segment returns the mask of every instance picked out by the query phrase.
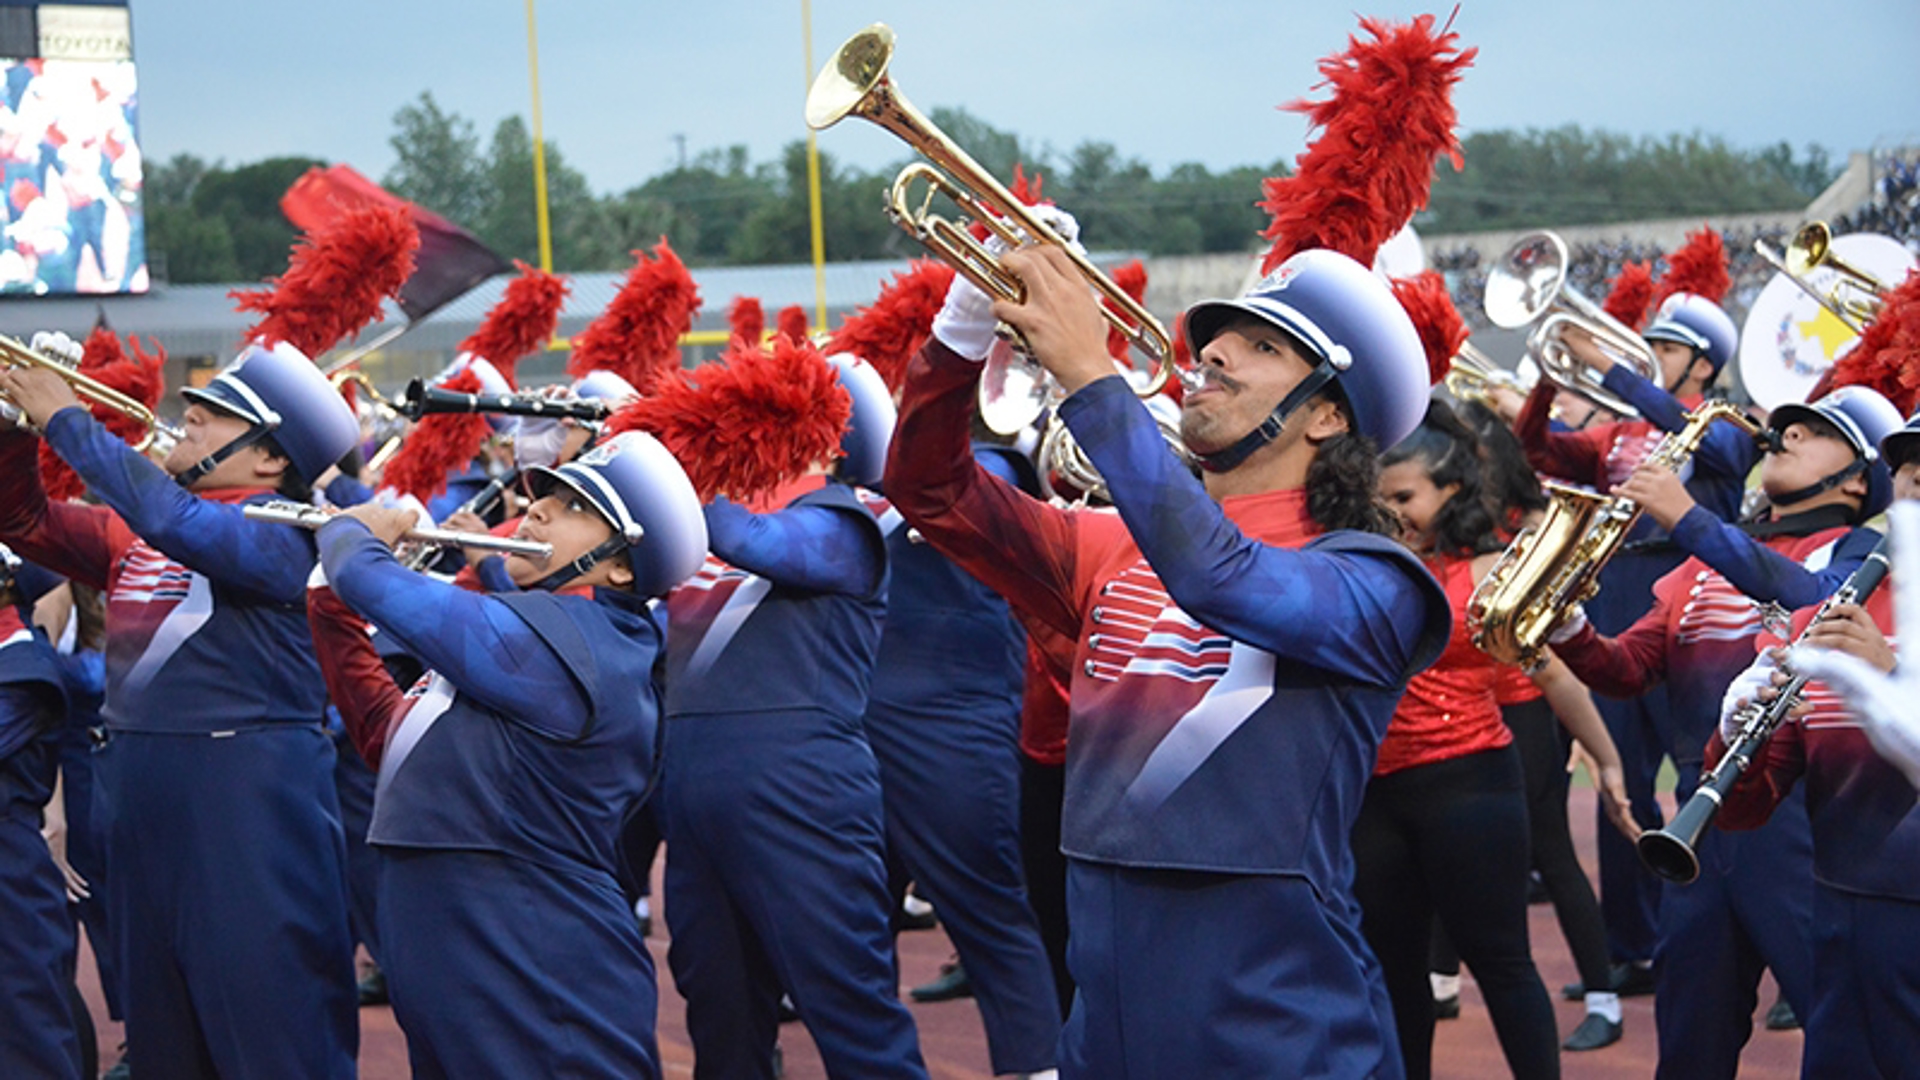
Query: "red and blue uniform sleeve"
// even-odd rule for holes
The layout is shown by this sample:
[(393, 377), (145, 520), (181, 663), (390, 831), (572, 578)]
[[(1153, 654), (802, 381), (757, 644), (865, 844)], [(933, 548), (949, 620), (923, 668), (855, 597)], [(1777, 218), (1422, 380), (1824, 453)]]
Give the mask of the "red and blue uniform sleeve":
[(592, 703), (553, 648), (504, 602), (408, 571), (361, 523), (344, 517), (328, 523), (318, 533), (321, 561), (333, 590), (348, 606), (394, 638), (404, 649), (482, 705), (542, 734), (570, 740), (588, 729)]
[[(1641, 416), (1663, 431), (1674, 433), (1684, 428), (1688, 411), (1678, 399), (1621, 364), (1615, 364), (1602, 379), (1603, 386), (1635, 407)], [(1731, 422), (1717, 421), (1711, 425), (1692, 456), (1695, 469), (1720, 476), (1745, 478), (1758, 456), (1758, 446), (1754, 437)]]
[(396, 717), (406, 709), (406, 700), (365, 630), (365, 622), (340, 600), (329, 585), (309, 589), (307, 608), (310, 631), (331, 702), (360, 755), (369, 767), (378, 770)]
[(374, 497), (375, 490), (354, 477), (343, 474), (329, 482), (324, 491), (327, 502), (336, 507), (344, 509), (360, 505), (369, 501)]
[(1685, 562), (1655, 584), (1653, 606), (1622, 633), (1611, 639), (1601, 636), (1589, 623), (1566, 642), (1552, 645), (1552, 649), (1591, 690), (1608, 697), (1624, 699), (1635, 698), (1663, 680), (1667, 674), (1667, 648), (1673, 591), (1683, 582), (1689, 567)]
[(292, 526), (249, 520), (240, 506), (202, 499), (180, 488), (168, 474), (103, 427), (82, 408), (75, 406), (59, 410), (46, 424), (46, 440), (126, 526), (154, 548), (217, 583), (280, 603), (301, 604), (315, 555), (306, 531)]
[(1514, 429), (1525, 450), (1530, 467), (1547, 476), (1589, 485), (1602, 490), (1606, 487), (1606, 459), (1613, 435), (1611, 423), (1568, 433), (1550, 430), (1550, 414), (1558, 387), (1542, 378), (1530, 394), (1515, 422)]
[(878, 533), (850, 517), (851, 511), (824, 506), (801, 505), (767, 513), (756, 513), (721, 497), (704, 507), (710, 550), (723, 561), (782, 586), (816, 592), (871, 597), (883, 586), (886, 568), (884, 556), (875, 543)]
[(1256, 648), (1375, 685), (1396, 685), (1404, 679), (1422, 645), (1428, 624), (1426, 596), (1403, 567), (1384, 559), (1353, 552), (1323, 552), (1280, 548), (1243, 535), (1182, 462), (1169, 452), (1158, 428), (1125, 379), (1115, 376), (1090, 383), (1063, 402), (1058, 413), (1102, 476), (1109, 477), (1113, 501), (1132, 537), (1177, 605), (1200, 623)]
[(1879, 535), (1870, 529), (1855, 529), (1837, 541), (1826, 568), (1811, 572), (1797, 561), (1771, 549), (1701, 506), (1694, 506), (1675, 526), (1670, 536), (1676, 544), (1714, 569), (1745, 595), (1762, 602), (1775, 602), (1792, 611), (1823, 601), (1860, 566), (1879, 541)]
[(1076, 641), (1081, 627), (1075, 584), (1077, 548), (1073, 513), (1043, 503), (981, 468), (971, 453), (970, 427), (978, 368), (931, 337), (910, 365), (882, 487), (895, 507), (936, 549), (1007, 600), (1022, 615)]
[(20, 555), (62, 575), (100, 589), (107, 588), (112, 563), (134, 538), (108, 508), (67, 502), (50, 504), (41, 483), (38, 464), (38, 440), (26, 431), (0, 432), (0, 537)]

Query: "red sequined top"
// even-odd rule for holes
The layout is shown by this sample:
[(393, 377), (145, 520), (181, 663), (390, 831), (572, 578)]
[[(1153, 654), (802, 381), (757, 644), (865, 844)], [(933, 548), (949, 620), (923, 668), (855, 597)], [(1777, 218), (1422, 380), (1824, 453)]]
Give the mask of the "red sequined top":
[(1448, 645), (1436, 663), (1410, 681), (1379, 750), (1374, 776), (1382, 775), (1509, 745), (1513, 738), (1501, 717), (1494, 690), (1506, 668), (1473, 645), (1465, 626), (1465, 609), (1475, 585), (1471, 558), (1437, 558), (1425, 563), (1445, 589), (1454, 613), (1454, 630)]

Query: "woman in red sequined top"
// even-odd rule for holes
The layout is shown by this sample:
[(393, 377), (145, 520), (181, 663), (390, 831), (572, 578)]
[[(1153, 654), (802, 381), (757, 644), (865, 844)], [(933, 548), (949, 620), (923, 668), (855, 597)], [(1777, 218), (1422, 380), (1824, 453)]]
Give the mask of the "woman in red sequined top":
[[(1453, 639), (1437, 663), (1411, 681), (1384, 740), (1352, 837), (1364, 933), (1382, 963), (1410, 1080), (1429, 1075), (1434, 1010), (1426, 971), (1436, 914), (1482, 990), (1509, 1067), (1518, 1078), (1558, 1076), (1558, 1033), (1553, 1008), (1532, 962), (1527, 932), (1528, 823), (1521, 766), (1495, 696), (1503, 667), (1474, 647), (1463, 623), (1466, 601), (1501, 549), (1494, 511), (1486, 493), (1479, 439), (1445, 405), (1436, 403), (1413, 434), (1382, 457), (1381, 492), (1402, 520), (1404, 541), (1422, 556), (1449, 596), (1457, 619)], [(1535, 679), (1574, 734), (1601, 764), (1603, 790), (1625, 805), (1624, 779), (1617, 753), (1583, 687), (1559, 666), (1544, 668)]]

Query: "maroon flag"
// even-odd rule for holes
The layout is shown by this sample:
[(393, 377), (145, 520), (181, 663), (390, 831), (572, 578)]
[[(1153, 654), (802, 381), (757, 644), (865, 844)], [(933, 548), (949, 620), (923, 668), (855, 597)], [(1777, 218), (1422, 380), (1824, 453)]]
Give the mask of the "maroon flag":
[(432, 212), (389, 193), (347, 165), (308, 169), (281, 198), (282, 212), (297, 227), (309, 233), (340, 215), (365, 206), (406, 207), (415, 221), (420, 237), (415, 270), (401, 288), (397, 301), (410, 321), (416, 321), (495, 275), (512, 270), (511, 264), (461, 227)]

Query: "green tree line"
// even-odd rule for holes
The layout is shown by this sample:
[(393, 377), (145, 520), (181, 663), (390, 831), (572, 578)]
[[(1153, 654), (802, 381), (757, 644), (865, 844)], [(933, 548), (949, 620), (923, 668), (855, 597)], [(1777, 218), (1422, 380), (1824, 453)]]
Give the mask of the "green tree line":
[[(1636, 138), (1571, 126), (1556, 129), (1475, 133), (1464, 139), (1467, 167), (1459, 174), (1443, 163), (1435, 178), (1431, 207), (1417, 221), (1424, 232), (1455, 232), (1537, 225), (1573, 225), (1685, 215), (1790, 209), (1804, 204), (1837, 175), (1838, 167), (1818, 145), (1797, 153), (1786, 143), (1751, 152), (1702, 134)], [(709, 149), (620, 193), (597, 194), (550, 139), (545, 154), (554, 264), (564, 271), (620, 270), (631, 264), (630, 252), (666, 235), (690, 265), (792, 263), (810, 258), (805, 142), (790, 142), (773, 161), (754, 161), (744, 145)], [(1257, 207), (1262, 177), (1285, 173), (1287, 162), (1250, 164), (1217, 172), (1190, 162), (1159, 173), (1111, 143), (1088, 140), (1063, 153), (1039, 147), (959, 109), (940, 108), (930, 118), (996, 176), (1008, 180), (1016, 163), (1045, 176), (1045, 195), (1072, 210), (1099, 248), (1172, 255), (1253, 250), (1267, 218)], [(148, 243), (157, 271), (180, 283), (254, 280), (282, 271), (294, 230), (278, 211), (277, 198), (315, 159), (289, 157), (231, 166), (183, 154), (149, 166), (145, 192)], [(397, 157), (381, 184), (463, 225), (504, 256), (538, 262), (532, 137), (522, 117), (503, 118), (484, 142), (475, 123), (423, 94), (397, 111), (390, 143)], [(904, 257), (920, 250), (880, 212), (885, 191), (910, 155), (903, 146), (901, 162), (868, 172), (820, 152), (827, 257), (831, 260)]]

